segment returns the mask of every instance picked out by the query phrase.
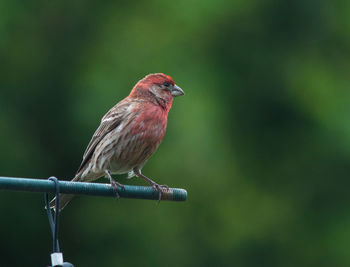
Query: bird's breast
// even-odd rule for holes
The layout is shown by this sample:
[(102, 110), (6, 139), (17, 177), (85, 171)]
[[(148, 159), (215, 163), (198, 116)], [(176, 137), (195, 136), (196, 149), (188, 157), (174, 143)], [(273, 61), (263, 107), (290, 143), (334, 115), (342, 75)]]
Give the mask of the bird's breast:
[(132, 135), (140, 136), (142, 139), (146, 140), (151, 143), (160, 143), (164, 136), (166, 130), (167, 122), (167, 115), (169, 114), (160, 107), (155, 105), (149, 104), (138, 112), (138, 116), (136, 117), (130, 130)]

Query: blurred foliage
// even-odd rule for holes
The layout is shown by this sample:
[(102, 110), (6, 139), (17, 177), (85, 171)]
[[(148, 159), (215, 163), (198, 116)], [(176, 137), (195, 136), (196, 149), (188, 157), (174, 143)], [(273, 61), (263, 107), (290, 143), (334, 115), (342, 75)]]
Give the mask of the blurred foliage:
[[(168, 132), (160, 148), (144, 168), (144, 173), (160, 183), (188, 189), (189, 199), (184, 203), (160, 203), (148, 201), (86, 197), (78, 197), (61, 213), (60, 240), (65, 259), (80, 266), (350, 266), (350, 212), (349, 176), (350, 156), (350, 38), (349, 1), (256, 0), (240, 1), (159, 1), (6, 1), (0, 1), (0, 126), (0, 175), (7, 176), (47, 178), (52, 175), (65, 179), (73, 178), (86, 146), (104, 113), (117, 102), (126, 96), (137, 81), (148, 73), (161, 72), (168, 73), (187, 94), (176, 99), (169, 116)], [(2, 191), (0, 195), (1, 211), (0, 230), (2, 241), (0, 246), (1, 266), (45, 266), (49, 261), (51, 239), (42, 195)], [(122, 183), (143, 184), (142, 180), (119, 178)]]

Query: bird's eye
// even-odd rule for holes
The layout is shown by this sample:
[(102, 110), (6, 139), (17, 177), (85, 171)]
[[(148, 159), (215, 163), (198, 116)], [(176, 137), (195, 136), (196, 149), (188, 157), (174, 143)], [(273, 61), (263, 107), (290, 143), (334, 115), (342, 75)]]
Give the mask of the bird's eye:
[(169, 82), (164, 82), (163, 85), (167, 87), (170, 86)]

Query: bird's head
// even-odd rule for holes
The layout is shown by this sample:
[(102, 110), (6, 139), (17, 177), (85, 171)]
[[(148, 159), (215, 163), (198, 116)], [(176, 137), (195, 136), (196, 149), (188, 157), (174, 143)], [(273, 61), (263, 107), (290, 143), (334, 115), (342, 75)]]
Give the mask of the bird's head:
[(138, 82), (133, 89), (129, 95), (133, 97), (144, 98), (149, 98), (154, 99), (161, 102), (170, 103), (170, 106), (174, 97), (184, 95), (184, 91), (180, 87), (176, 85), (171, 77), (162, 73), (157, 73), (153, 74), (149, 74)]

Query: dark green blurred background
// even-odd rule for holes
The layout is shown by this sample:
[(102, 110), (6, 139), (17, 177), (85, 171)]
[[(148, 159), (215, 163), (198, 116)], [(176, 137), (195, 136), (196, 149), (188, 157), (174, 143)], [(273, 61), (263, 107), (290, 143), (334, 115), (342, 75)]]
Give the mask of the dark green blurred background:
[[(134, 84), (148, 73), (163, 72), (172, 76), (177, 84), (185, 90), (186, 95), (176, 99), (170, 114), (167, 134), (160, 148), (142, 171), (157, 182), (188, 189), (188, 202), (177, 203), (134, 200), (88, 197), (78, 197), (62, 212), (60, 227), (60, 243), (66, 260), (81, 266), (350, 266), (350, 197), (349, 193), (350, 141), (350, 36), (349, 1), (260, 0), (236, 1), (160, 1), (0, 1), (0, 175), (5, 176), (48, 178), (51, 174), (66, 180), (73, 177), (88, 143), (101, 118), (108, 109), (127, 95)], [(52, 245), (42, 194), (1, 191), (0, 250), (0, 266), (44, 266), (48, 263)], [(121, 183), (144, 184), (140, 179), (127, 180), (121, 177)]]

